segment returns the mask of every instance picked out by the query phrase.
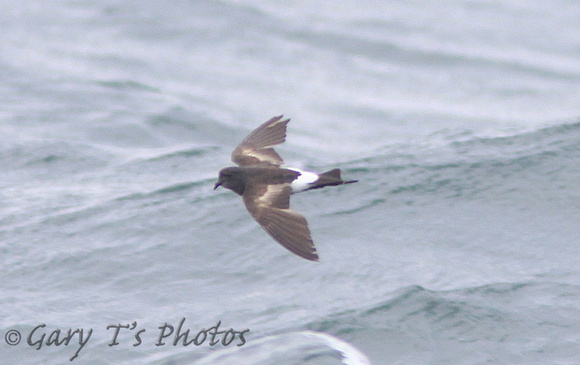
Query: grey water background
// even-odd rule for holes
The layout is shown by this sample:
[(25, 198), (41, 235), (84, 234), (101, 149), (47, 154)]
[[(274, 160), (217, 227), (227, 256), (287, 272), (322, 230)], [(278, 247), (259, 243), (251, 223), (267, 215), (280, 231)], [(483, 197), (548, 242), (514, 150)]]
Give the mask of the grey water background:
[[(46, 345), (49, 334), (58, 329), (94, 330), (73, 364), (579, 364), (580, 352), (580, 3), (575, 1), (301, 1), (2, 1), (0, 2), (0, 354), (1, 363), (63, 364), (80, 348), (75, 336), (68, 346)], [(247, 214), (239, 197), (228, 190), (211, 190), (219, 169), (230, 164), (229, 153), (244, 136), (265, 120), (282, 113), (291, 118), (287, 140), (278, 150), (289, 165), (319, 172), (339, 166), (345, 176), (360, 183), (294, 195), (291, 205), (307, 218), (322, 261), (314, 263), (298, 258), (277, 245)], [(161, 325), (177, 325), (183, 317), (192, 335), (221, 321), (221, 329), (248, 330), (245, 345), (172, 345), (172, 336), (156, 347)], [(114, 331), (107, 325), (136, 323), (136, 330), (121, 330), (117, 346), (110, 346)], [(47, 333), (41, 349), (27, 345), (27, 335), (41, 323), (34, 340)], [(6, 341), (10, 330), (21, 332), (21, 342), (13, 347)], [(142, 344), (136, 347), (135, 333), (142, 328)]]

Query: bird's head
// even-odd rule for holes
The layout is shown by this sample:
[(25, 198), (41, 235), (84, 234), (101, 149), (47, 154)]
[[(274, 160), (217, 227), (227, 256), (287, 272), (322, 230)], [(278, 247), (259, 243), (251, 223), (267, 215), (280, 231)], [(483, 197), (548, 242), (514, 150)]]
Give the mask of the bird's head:
[(228, 167), (220, 170), (219, 174), (218, 179), (214, 186), (214, 190), (221, 186), (222, 186), (235, 192), (240, 195), (242, 195), (245, 189), (245, 176), (241, 168), (237, 167)]

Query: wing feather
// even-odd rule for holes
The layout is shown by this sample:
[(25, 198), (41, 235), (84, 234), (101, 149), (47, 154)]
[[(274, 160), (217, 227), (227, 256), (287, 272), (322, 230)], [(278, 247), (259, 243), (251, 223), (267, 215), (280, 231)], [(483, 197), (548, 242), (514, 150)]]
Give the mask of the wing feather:
[(243, 199), (247, 209), (253, 217), (271, 237), (284, 247), (297, 255), (309, 260), (318, 261), (318, 257), (306, 219), (297, 212), (289, 208), (289, 199), (291, 192), (291, 187), (289, 183), (284, 184), (266, 185), (257, 185), (248, 187), (244, 193)]
[(282, 164), (283, 160), (272, 147), (285, 142), (287, 124), (291, 119), (282, 120), (282, 115), (272, 118), (258, 127), (247, 136), (234, 150), (231, 157), (232, 161), (240, 166), (261, 165), (271, 165), (278, 166)]

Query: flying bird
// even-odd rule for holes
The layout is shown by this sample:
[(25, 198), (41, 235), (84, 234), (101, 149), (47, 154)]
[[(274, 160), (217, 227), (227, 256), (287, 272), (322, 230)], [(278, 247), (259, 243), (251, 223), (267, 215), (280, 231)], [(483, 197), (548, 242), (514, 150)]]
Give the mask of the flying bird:
[(340, 169), (335, 169), (319, 174), (303, 171), (293, 168), (287, 168), (279, 167), (285, 162), (272, 147), (285, 142), (287, 125), (290, 119), (281, 120), (284, 116), (280, 115), (272, 118), (261, 125), (249, 134), (232, 152), (231, 160), (239, 166), (227, 167), (219, 171), (219, 176), (213, 190), (221, 186), (231, 190), (241, 196), (247, 209), (252, 216), (272, 238), (288, 250), (299, 256), (312, 261), (318, 261), (319, 257), (316, 251), (306, 219), (300, 214), (294, 210), (290, 209), (290, 194), (330, 186), (354, 183), (358, 180), (342, 180)]

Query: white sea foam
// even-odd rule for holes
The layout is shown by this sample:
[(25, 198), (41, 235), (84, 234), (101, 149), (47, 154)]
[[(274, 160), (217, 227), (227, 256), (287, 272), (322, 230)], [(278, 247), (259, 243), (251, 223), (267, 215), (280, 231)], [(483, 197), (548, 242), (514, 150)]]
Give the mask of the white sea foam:
[(329, 348), (339, 356), (343, 365), (372, 365), (368, 357), (353, 345), (343, 340), (325, 333), (312, 331), (301, 331), (268, 336), (254, 340), (243, 347), (235, 347), (223, 349), (215, 352), (198, 361), (195, 365), (216, 364), (235, 364), (239, 363), (266, 364), (304, 360), (305, 356), (313, 358), (319, 356), (328, 355)]

